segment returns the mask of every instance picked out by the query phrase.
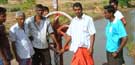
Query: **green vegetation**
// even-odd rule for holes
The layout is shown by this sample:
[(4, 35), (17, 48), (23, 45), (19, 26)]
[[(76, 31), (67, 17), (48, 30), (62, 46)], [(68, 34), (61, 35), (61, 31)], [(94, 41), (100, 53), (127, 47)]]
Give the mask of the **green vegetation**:
[(122, 7), (127, 6), (128, 8), (129, 4), (129, 1), (131, 0), (119, 0), (120, 6)]
[(8, 1), (9, 0), (0, 0), (0, 4), (6, 4)]
[(8, 7), (9, 5), (8, 10), (12, 12), (20, 10), (24, 10), (31, 9), (35, 3), (35, 0), (27, 0), (26, 2), (18, 4), (9, 4)]
[(127, 47), (130, 52), (131, 49), (132, 51), (135, 45), (134, 42), (131, 42), (127, 44)]
[(128, 54), (133, 57), (135, 58), (135, 50), (134, 52), (135, 46), (135, 42), (131, 42), (126, 45), (126, 46), (129, 52)]
[[(71, 21), (66, 17), (61, 15), (59, 18), (59, 21), (60, 25), (69, 23)], [(50, 16), (49, 18), (51, 21), (51, 23), (54, 23), (54, 15)]]
[(134, 5), (133, 3), (135, 0), (119, 0), (119, 4), (122, 8), (126, 6), (127, 7), (132, 7), (132, 3)]

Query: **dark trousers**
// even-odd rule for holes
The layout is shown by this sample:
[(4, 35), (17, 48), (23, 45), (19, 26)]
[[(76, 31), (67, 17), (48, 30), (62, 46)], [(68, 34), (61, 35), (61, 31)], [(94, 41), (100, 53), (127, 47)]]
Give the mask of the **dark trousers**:
[(123, 48), (120, 53), (121, 59), (123, 64), (125, 64), (125, 62), (123, 54)]
[[(125, 64), (125, 62), (123, 54), (123, 48), (120, 53), (121, 57), (122, 63)], [(123, 39), (120, 39), (120, 43), (122, 40)]]
[(34, 48), (35, 52), (35, 53), (32, 57), (32, 65), (51, 65), (51, 59), (50, 52), (48, 48), (46, 49), (40, 49)]
[(121, 52), (117, 54), (119, 55), (117, 57), (113, 57), (111, 52), (106, 52), (107, 58), (107, 62), (108, 60), (107, 64), (110, 65), (122, 65), (123, 63), (122, 64), (122, 60), (121, 57), (122, 59)]

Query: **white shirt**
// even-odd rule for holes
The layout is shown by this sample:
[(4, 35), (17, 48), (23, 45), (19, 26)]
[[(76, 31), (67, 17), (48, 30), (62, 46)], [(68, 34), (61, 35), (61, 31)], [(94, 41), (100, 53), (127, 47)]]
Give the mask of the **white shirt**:
[(116, 18), (121, 20), (124, 16), (123, 15), (118, 9), (114, 14), (114, 15)]
[(32, 44), (29, 39), (24, 30), (19, 27), (18, 24), (13, 25), (10, 29), (9, 36), (11, 41), (14, 42), (15, 42), (16, 49), (18, 56), (22, 59), (31, 58), (31, 57), (34, 53), (33, 47)]
[(26, 19), (25, 23), (26, 22), (27, 35), (30, 36), (31, 36), (35, 39), (32, 41), (34, 48), (43, 49), (48, 48), (48, 44), (47, 40), (46, 36), (47, 38), (47, 34), (54, 32), (53, 31), (52, 27), (50, 23), (49, 19), (48, 19), (45, 17), (41, 20), (39, 25), (35, 23), (34, 16), (31, 17), (27, 18), (29, 19)]
[(68, 29), (67, 32), (68, 35), (71, 36), (72, 40), (71, 41), (70, 51), (76, 52), (79, 46), (80, 47), (84, 47), (89, 48), (90, 46), (90, 35), (92, 35), (96, 33), (95, 27), (93, 23), (93, 19), (91, 17), (84, 14), (83, 14), (81, 19), (77, 18), (79, 17), (72, 18), (74, 19), (70, 22), (72, 23), (70, 24)]

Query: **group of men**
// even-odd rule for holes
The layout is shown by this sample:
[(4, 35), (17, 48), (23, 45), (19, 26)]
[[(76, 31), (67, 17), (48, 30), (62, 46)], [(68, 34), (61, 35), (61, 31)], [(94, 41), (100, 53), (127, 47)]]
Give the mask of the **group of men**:
[[(35, 10), (36, 14), (34, 16), (28, 17), (26, 20), (24, 12), (20, 11), (16, 12), (16, 17), (17, 23), (10, 28), (9, 33), (9, 39), (11, 42), (16, 61), (20, 64), (18, 65), (51, 65), (51, 60), (49, 48), (48, 37), (49, 35), (55, 43), (57, 51), (60, 54), (64, 53), (68, 49), (74, 52), (73, 59), (72, 57), (71, 65), (94, 65), (93, 55), (95, 36), (96, 32), (95, 27), (93, 22), (93, 18), (83, 13), (83, 8), (81, 4), (82, 3), (77, 2), (73, 4), (73, 10), (76, 15), (76, 17), (74, 17), (70, 23), (70, 24), (66, 33), (63, 34), (63, 35), (65, 39), (65, 46), (61, 49), (59, 49), (59, 44), (54, 34), (54, 32), (49, 19), (46, 17), (45, 16), (49, 11), (49, 9), (40, 4), (38, 4), (35, 6)], [(107, 62), (102, 65), (120, 65), (125, 64), (123, 57), (123, 48), (125, 45), (127, 41), (127, 35), (125, 27), (126, 25), (126, 21), (124, 17), (121, 12), (117, 10), (118, 2), (117, 0), (110, 0), (110, 4), (104, 7), (104, 16), (107, 20), (106, 19), (107, 23), (105, 30), (106, 36), (106, 50)], [(0, 7), (0, 44), (1, 42), (0, 49), (0, 65), (10, 65), (10, 62), (12, 58), (12, 55), (10, 50), (10, 46), (5, 30), (4, 22), (6, 21), (6, 9), (2, 7)], [(70, 41), (71, 41), (71, 45), (69, 46)], [(58, 31), (58, 33), (61, 32), (63, 31)]]

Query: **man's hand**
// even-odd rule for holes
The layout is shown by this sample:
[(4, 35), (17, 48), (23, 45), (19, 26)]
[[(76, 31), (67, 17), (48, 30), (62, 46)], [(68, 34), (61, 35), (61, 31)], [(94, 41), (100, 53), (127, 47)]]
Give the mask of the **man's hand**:
[(63, 54), (65, 51), (65, 49), (63, 47), (59, 52), (59, 54)]
[(58, 44), (56, 47), (57, 50), (60, 50), (60, 46)]
[(118, 52), (113, 52), (112, 55), (114, 58), (118, 56)]
[(93, 55), (93, 48), (90, 47), (88, 51), (90, 54), (91, 55)]

